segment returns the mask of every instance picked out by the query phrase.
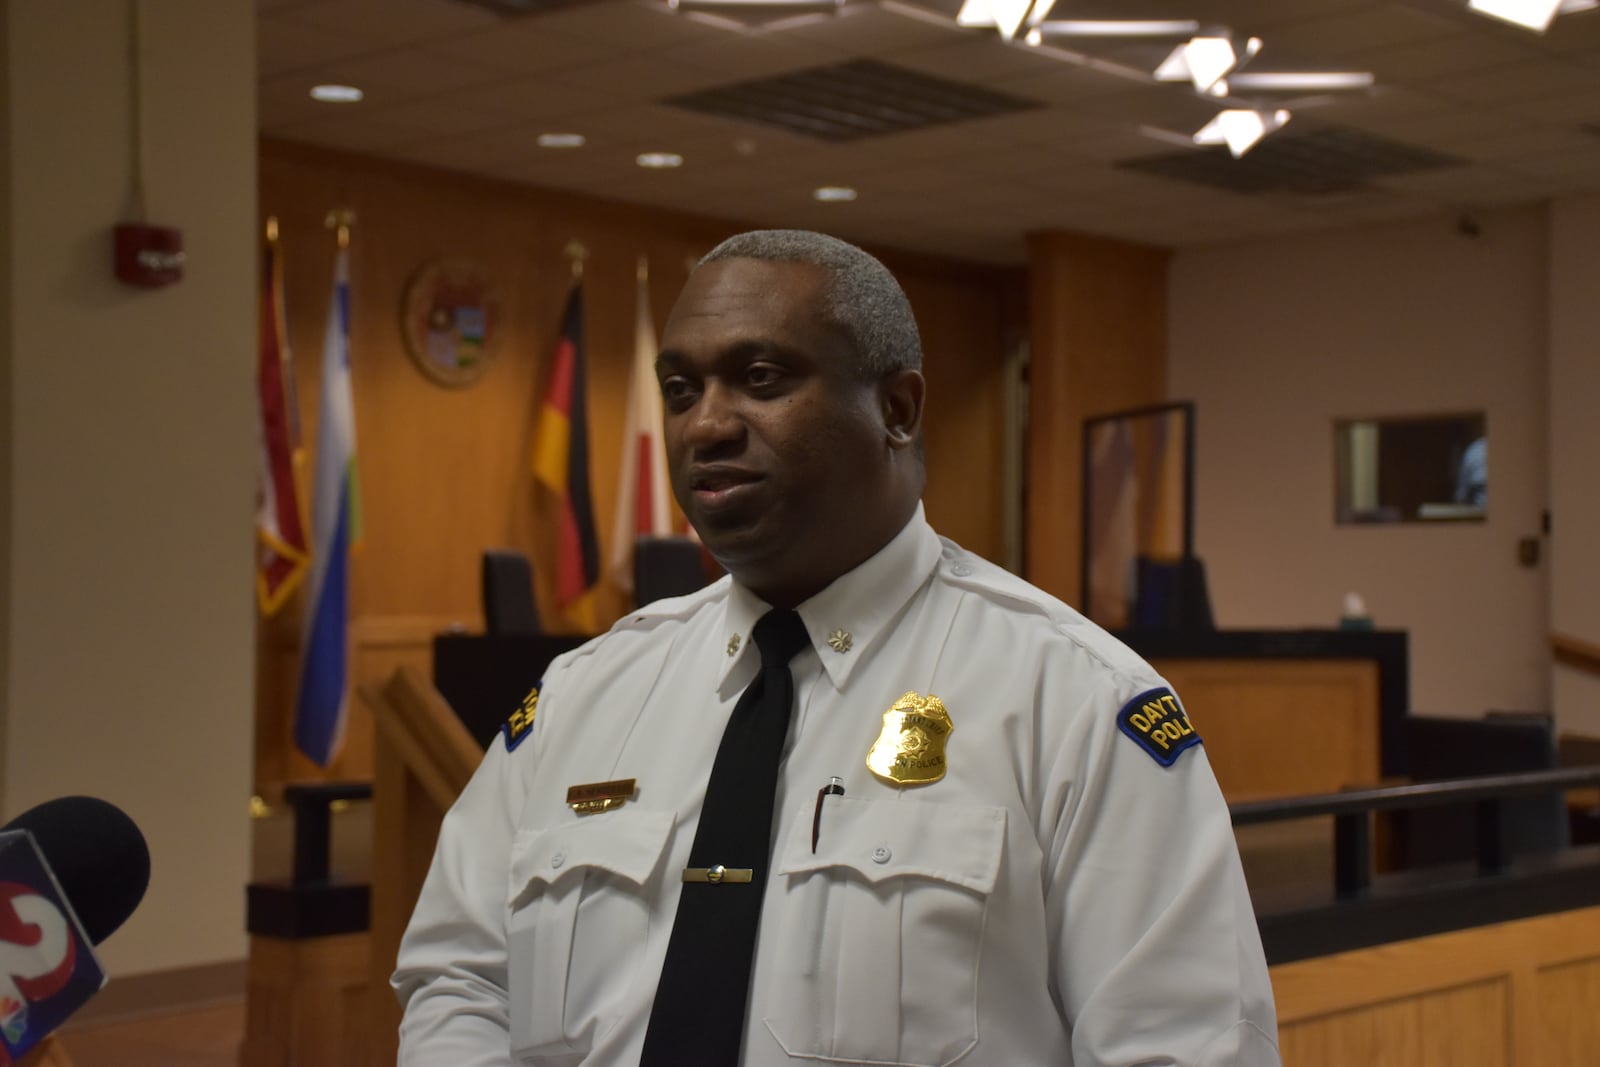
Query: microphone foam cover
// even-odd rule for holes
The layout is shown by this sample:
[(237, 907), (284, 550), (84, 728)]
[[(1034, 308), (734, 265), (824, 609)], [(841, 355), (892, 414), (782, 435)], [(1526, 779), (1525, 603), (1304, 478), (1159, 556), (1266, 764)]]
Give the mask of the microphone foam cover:
[(150, 857), (144, 837), (132, 819), (112, 803), (86, 796), (69, 796), (47, 801), (15, 817), (0, 830), (29, 830), (91, 942), (98, 945), (132, 914), (146, 893), (150, 874)]

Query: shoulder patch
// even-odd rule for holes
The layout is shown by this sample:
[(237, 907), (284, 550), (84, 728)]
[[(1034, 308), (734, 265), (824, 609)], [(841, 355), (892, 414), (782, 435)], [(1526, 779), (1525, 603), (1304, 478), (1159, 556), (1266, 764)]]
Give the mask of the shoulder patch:
[(531, 732), (535, 720), (541, 680), (524, 699), (521, 705), (508, 719), (501, 728), (507, 752), (513, 751)]
[(1170, 689), (1162, 687), (1149, 690), (1137, 696), (1124, 705), (1117, 718), (1119, 728), (1162, 766), (1170, 768), (1184, 750), (1201, 743), (1201, 739), (1190, 723), (1184, 710)]

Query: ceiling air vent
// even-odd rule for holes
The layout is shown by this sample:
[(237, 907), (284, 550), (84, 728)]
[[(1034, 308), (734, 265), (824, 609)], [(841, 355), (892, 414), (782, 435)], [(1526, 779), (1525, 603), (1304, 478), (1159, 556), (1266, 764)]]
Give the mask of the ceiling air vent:
[(1358, 190), (1372, 180), (1467, 164), (1468, 160), (1393, 141), (1351, 128), (1324, 126), (1297, 132), (1292, 129), (1269, 136), (1241, 159), (1233, 159), (1225, 147), (1180, 151), (1116, 162), (1117, 167), (1241, 193), (1281, 193), (1320, 195)]
[(676, 107), (735, 120), (762, 124), (831, 142), (848, 141), (1025, 110), (1042, 106), (1036, 101), (984, 89), (871, 60), (858, 60), (756, 79), (669, 98), (662, 102)]

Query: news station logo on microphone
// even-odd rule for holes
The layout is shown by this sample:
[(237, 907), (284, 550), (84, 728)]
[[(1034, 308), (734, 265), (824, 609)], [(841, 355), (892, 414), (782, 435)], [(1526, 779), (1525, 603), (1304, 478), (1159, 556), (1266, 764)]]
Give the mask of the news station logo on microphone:
[(0, 830), (0, 1065), (11, 1063), (53, 1031), (105, 984), (105, 974), (93, 953), (89, 939), (28, 830)]

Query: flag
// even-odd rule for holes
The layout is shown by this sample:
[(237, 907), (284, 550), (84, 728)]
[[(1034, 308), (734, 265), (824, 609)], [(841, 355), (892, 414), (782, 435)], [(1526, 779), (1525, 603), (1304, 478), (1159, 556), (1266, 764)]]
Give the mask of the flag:
[(355, 479), (356, 444), (349, 356), (349, 313), (348, 250), (341, 246), (335, 257), (335, 276), (322, 354), (320, 415), (312, 505), (313, 558), (303, 642), (303, 654), (295, 717), (296, 746), (319, 765), (328, 766), (342, 740), (348, 700), (347, 627), (350, 546), (361, 519)]
[(263, 255), (259, 316), (258, 361), (258, 406), (261, 468), (258, 481), (257, 536), (257, 593), (261, 612), (272, 616), (295, 591), (308, 569), (310, 559), (298, 480), (300, 446), (293, 376), (284, 347), (285, 337), (280, 260), (274, 219)]
[(636, 332), (623, 439), (621, 472), (613, 531), (610, 567), (614, 579), (623, 590), (633, 590), (632, 553), (638, 536), (663, 536), (672, 533), (662, 429), (663, 423), (662, 403), (655, 368), (657, 345), (650, 308), (645, 261), (641, 256), (637, 285)]
[(555, 353), (549, 386), (538, 418), (532, 461), (535, 480), (555, 494), (561, 504), (557, 552), (557, 603), (569, 619), (587, 631), (595, 627), (590, 592), (599, 580), (599, 551), (592, 506), (589, 474), (582, 289), (580, 279), (570, 290), (564, 314), (561, 336)]

